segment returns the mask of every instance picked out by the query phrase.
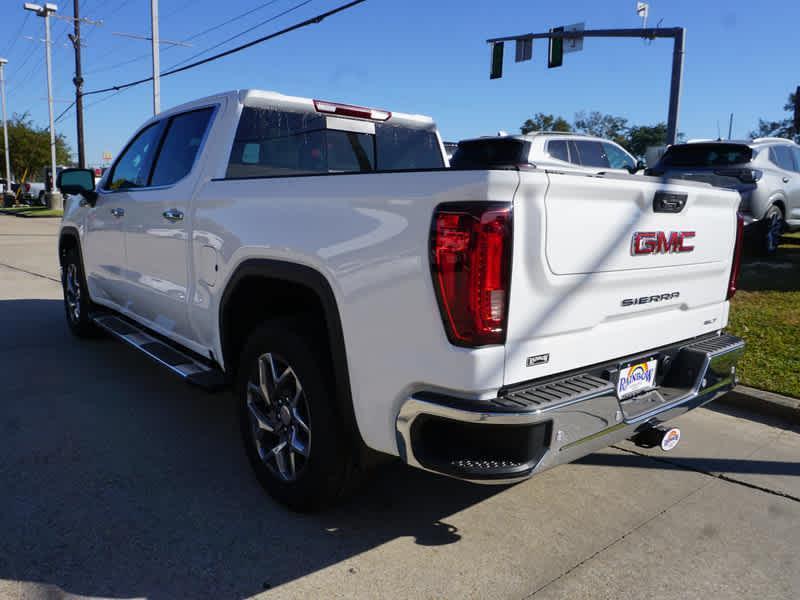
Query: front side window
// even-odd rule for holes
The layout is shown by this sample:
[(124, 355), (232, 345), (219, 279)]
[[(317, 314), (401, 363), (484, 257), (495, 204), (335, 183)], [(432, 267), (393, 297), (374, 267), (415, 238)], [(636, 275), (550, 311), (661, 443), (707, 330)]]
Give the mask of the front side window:
[(547, 150), (551, 157), (562, 161), (569, 162), (569, 157), (567, 147), (567, 140), (554, 140), (549, 142), (548, 143)]
[(610, 166), (613, 169), (634, 169), (636, 165), (632, 157), (616, 145), (611, 143), (603, 142), (603, 146)]
[(609, 160), (604, 149), (603, 144), (597, 141), (581, 140), (577, 140), (573, 143), (573, 147), (577, 149), (579, 161), (575, 161), (574, 157), (572, 162), (576, 162), (584, 166), (603, 168), (610, 168)]
[(167, 127), (162, 146), (157, 159), (149, 185), (154, 186), (170, 185), (185, 177), (191, 170), (197, 155), (214, 109), (210, 107), (181, 114), (171, 118)]
[(147, 187), (150, 170), (164, 125), (162, 120), (143, 129), (130, 144), (119, 158), (108, 179), (108, 189), (113, 190)]

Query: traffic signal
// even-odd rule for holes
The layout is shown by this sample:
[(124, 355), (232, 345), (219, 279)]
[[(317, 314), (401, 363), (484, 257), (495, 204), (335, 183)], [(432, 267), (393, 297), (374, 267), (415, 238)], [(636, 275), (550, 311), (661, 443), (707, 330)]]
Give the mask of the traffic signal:
[[(564, 39), (560, 37), (554, 38), (548, 38), (549, 43), (548, 58), (548, 68), (562, 67), (563, 61)], [(550, 33), (563, 32), (566, 28), (562, 27), (551, 28)]]
[(504, 42), (493, 42), (492, 47), (491, 62), (490, 79), (497, 79), (502, 77), (503, 64)]

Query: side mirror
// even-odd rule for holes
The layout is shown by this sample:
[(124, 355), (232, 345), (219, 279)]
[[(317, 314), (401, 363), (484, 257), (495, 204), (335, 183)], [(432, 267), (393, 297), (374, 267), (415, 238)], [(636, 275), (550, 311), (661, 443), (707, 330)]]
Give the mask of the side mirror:
[(626, 167), (629, 172), (629, 173), (634, 174), (638, 172), (638, 171), (645, 170), (646, 168), (646, 164), (641, 160), (637, 160), (635, 167)]
[(97, 199), (97, 194), (95, 190), (94, 174), (93, 170), (87, 169), (70, 168), (62, 170), (57, 177), (56, 186), (60, 189), (62, 193), (72, 195), (80, 194), (85, 198), (90, 205), (94, 206)]

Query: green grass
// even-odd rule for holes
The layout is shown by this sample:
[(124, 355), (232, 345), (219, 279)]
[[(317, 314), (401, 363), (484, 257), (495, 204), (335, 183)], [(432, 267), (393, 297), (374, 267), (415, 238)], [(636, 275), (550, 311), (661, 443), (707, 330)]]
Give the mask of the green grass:
[(17, 207), (0, 208), (0, 214), (6, 214), (16, 216), (22, 216), (30, 218), (51, 217), (63, 217), (63, 211), (44, 207), (34, 207), (21, 205)]
[(25, 217), (32, 218), (42, 218), (63, 217), (63, 210), (57, 209), (52, 209), (38, 208), (22, 213)]
[(26, 212), (34, 210), (42, 210), (44, 207), (33, 207), (26, 205), (21, 205), (4, 208), (0, 208), (1, 213), (13, 214), (17, 214), (22, 212)]
[(800, 290), (800, 233), (783, 235), (783, 242), (776, 256), (768, 259), (746, 258), (742, 268), (739, 290), (732, 301), (729, 331), (746, 339), (747, 344), (746, 352), (739, 366), (739, 374), (743, 383), (758, 388), (800, 398)]

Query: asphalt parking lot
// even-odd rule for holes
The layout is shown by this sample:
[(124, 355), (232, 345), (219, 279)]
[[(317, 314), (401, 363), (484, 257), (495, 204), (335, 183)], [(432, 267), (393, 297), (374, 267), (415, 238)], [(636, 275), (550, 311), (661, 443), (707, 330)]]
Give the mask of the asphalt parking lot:
[(69, 335), (64, 321), (55, 249), (58, 220), (29, 220), (0, 216), (0, 497), (0, 598), (53, 598), (78, 596), (172, 598), (298, 597), (431, 598), (800, 598), (800, 428), (718, 405), (679, 418), (684, 440), (672, 454), (645, 451), (626, 443), (508, 488), (480, 487), (433, 476), (395, 464), (382, 468), (350, 503), (320, 515), (296, 515), (273, 503), (254, 481), (241, 449), (231, 401), (224, 395), (212, 395), (190, 388), (135, 352), (109, 339), (79, 343)]

